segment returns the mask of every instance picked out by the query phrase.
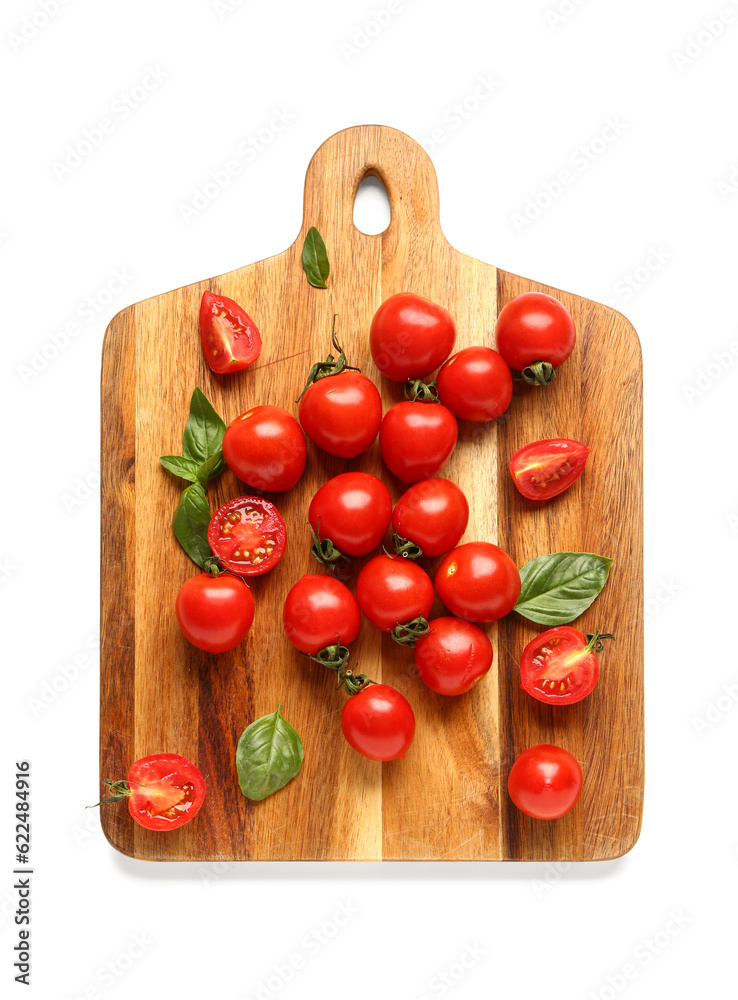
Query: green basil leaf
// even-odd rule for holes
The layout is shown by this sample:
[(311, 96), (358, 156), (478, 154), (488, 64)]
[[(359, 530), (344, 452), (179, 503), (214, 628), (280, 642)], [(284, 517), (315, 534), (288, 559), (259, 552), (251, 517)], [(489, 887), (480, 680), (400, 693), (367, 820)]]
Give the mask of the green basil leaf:
[(247, 798), (260, 802), (286, 785), (300, 771), (304, 757), (304, 748), (301, 738), (294, 728), (281, 717), (281, 704), (274, 713), (262, 717), (249, 725), (239, 739), (236, 754), (236, 762), (240, 789)]
[(219, 475), (222, 470), (225, 466), (225, 462), (221, 449), (198, 468), (196, 474), (196, 478), (204, 487), (212, 479)]
[(198, 467), (206, 462), (220, 451), (226, 426), (200, 389), (196, 388), (192, 394), (189, 417), (184, 432), (182, 446), (183, 456), (195, 462)]
[(308, 232), (304, 243), (302, 255), (302, 262), (308, 282), (315, 287), (326, 288), (326, 281), (330, 272), (330, 267), (325, 244), (319, 232), (315, 227), (311, 227)]
[(172, 527), (179, 542), (190, 557), (199, 567), (204, 569), (206, 560), (213, 557), (207, 539), (207, 531), (210, 519), (210, 510), (205, 491), (201, 483), (197, 482), (185, 489), (181, 495), (179, 504), (172, 520)]
[(190, 459), (179, 456), (163, 456), (159, 459), (163, 467), (177, 476), (193, 483), (198, 480), (198, 464)]
[(571, 622), (579, 616), (591, 605), (606, 584), (613, 559), (590, 553), (560, 552), (533, 558), (521, 568), (521, 594), (514, 609), (524, 617), (541, 625), (554, 626)]

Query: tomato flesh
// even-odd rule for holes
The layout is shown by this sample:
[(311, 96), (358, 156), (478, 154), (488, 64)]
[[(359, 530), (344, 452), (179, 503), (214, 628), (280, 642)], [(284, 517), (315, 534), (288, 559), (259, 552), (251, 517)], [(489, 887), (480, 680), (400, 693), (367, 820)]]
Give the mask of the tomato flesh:
[(537, 441), (527, 445), (514, 454), (510, 461), (509, 465), (513, 480), (519, 492), (525, 497), (532, 500), (547, 500), (560, 494), (570, 487), (580, 476), (583, 472), (590, 449), (582, 443), (573, 439), (556, 438)]
[(378, 761), (386, 761), (404, 758), (413, 740), (415, 731), (415, 717), (411, 706), (402, 694), (392, 687), (382, 684), (371, 684), (348, 699), (343, 708), (341, 722), (345, 738), (352, 748), (367, 758)]
[(216, 373), (223, 374), (239, 371), (251, 365), (259, 356), (262, 344), (259, 332), (254, 322), (242, 308), (232, 299), (207, 291), (203, 294), (200, 310), (200, 329), (202, 346), (208, 366)]
[(129, 811), (136, 822), (150, 830), (173, 830), (192, 820), (198, 813), (204, 801), (206, 789), (204, 779), (196, 765), (178, 754), (155, 754), (137, 760), (130, 768), (128, 776), (130, 791), (128, 798)]
[(357, 638), (361, 624), (361, 613), (355, 597), (345, 585), (333, 577), (326, 574), (306, 574), (289, 591), (283, 609), (283, 621), (287, 638), (298, 650), (309, 655), (315, 655), (328, 646), (335, 645), (347, 646)]
[(511, 799), (518, 809), (527, 815), (539, 819), (557, 819), (569, 812), (577, 802), (582, 788), (582, 773), (580, 765), (570, 752), (556, 745), (542, 744), (530, 748), (521, 753), (512, 766), (508, 780), (508, 789)]
[(569, 626), (556, 626), (539, 635), (526, 645), (521, 658), (521, 687), (533, 697), (544, 703), (559, 705), (576, 703), (589, 695), (597, 683), (599, 675), (599, 665), (594, 652), (587, 650), (588, 638), (579, 631)]
[(213, 552), (231, 572), (241, 576), (261, 575), (274, 567), (283, 556), (286, 546), (286, 531), (284, 523), (275, 505), (261, 497), (243, 496), (230, 501), (221, 507), (212, 518), (208, 530), (208, 541)]

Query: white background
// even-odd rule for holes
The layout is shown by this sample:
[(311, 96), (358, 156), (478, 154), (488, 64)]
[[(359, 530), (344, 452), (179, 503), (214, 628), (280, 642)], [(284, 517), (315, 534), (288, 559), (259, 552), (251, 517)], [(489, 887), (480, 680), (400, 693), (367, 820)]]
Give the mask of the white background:
[[(401, 0), (379, 33), (357, 34), (387, 2), (302, 2), (151, 0), (47, 0), (47, 24), (34, 0), (13, 0), (2, 7), (2, 199), (0, 211), (4, 377), (2, 586), (4, 687), (0, 795), (10, 804), (15, 759), (26, 756), (34, 762), (34, 995), (41, 998), (202, 997), (387, 998), (511, 996), (561, 998), (727, 995), (734, 979), (736, 862), (735, 724), (738, 681), (734, 640), (738, 494), (735, 429), (738, 345), (736, 231), (738, 224), (738, 5), (735, 0), (563, 0), (557, 19), (555, 0)], [(586, 866), (438, 864), (151, 866), (120, 857), (105, 843), (95, 814), (82, 808), (97, 796), (98, 445), (100, 351), (106, 322), (125, 304), (278, 253), (292, 242), (300, 224), (304, 169), (317, 146), (337, 129), (367, 121), (397, 126), (424, 142), (439, 128), (446, 138), (432, 153), (439, 179), (443, 227), (452, 244), (473, 256), (615, 306), (631, 319), (642, 337), (646, 383), (647, 781), (643, 833), (633, 852), (617, 862)], [(291, 120), (200, 213), (185, 220), (182, 209), (248, 136), (267, 126), (276, 108)], [(0, 982), (12, 984), (12, 816), (4, 808), (0, 842)], [(567, 166), (574, 181), (527, 226), (514, 219)], [(105, 117), (115, 128), (69, 172), (53, 167)], [(324, 946), (307, 946), (305, 939), (346, 901), (357, 912)], [(576, 164), (612, 117), (622, 132), (582, 170)], [(305, 965), (288, 983), (272, 976), (297, 952)], [(146, 80), (153, 89), (123, 117), (122, 101)], [(107, 290), (115, 268), (127, 275), (122, 291)], [(473, 98), (484, 78), (497, 84), (486, 99)], [(77, 658), (77, 677), (65, 684), (63, 670)], [(69, 322), (77, 334), (54, 353)], [(721, 8), (732, 21), (716, 35)], [(463, 120), (451, 109), (466, 102)]]

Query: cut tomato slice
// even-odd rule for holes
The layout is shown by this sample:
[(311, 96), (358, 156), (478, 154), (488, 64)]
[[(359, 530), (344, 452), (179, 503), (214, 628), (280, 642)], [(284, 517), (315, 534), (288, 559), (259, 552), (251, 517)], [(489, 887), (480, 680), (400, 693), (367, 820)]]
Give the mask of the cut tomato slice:
[(128, 777), (129, 793), (128, 805), (130, 813), (139, 824), (151, 830), (171, 830), (183, 825), (196, 816), (204, 800), (206, 789), (202, 774), (192, 762), (177, 754), (155, 754), (138, 760), (131, 766)]
[(262, 497), (244, 496), (232, 500), (220, 507), (209, 523), (208, 540), (211, 550), (231, 572), (241, 576), (261, 575), (274, 567), (283, 556), (286, 546), (286, 530), (284, 522), (275, 505)]
[(584, 468), (590, 449), (582, 443), (572, 439), (555, 438), (537, 441), (527, 445), (514, 454), (509, 464), (510, 470), (517, 489), (524, 497), (534, 500), (545, 500), (561, 494), (578, 479)]
[(200, 327), (202, 347), (208, 364), (213, 371), (220, 374), (235, 372), (250, 366), (259, 356), (262, 344), (260, 334), (254, 322), (237, 303), (229, 298), (207, 291), (203, 294), (200, 310)]
[(601, 651), (603, 638), (613, 639), (613, 635), (596, 632), (590, 637), (569, 626), (558, 626), (545, 631), (527, 644), (521, 658), (521, 687), (533, 697), (542, 702), (555, 705), (572, 704), (582, 700), (591, 693), (597, 683), (599, 675), (599, 666), (595, 653)]

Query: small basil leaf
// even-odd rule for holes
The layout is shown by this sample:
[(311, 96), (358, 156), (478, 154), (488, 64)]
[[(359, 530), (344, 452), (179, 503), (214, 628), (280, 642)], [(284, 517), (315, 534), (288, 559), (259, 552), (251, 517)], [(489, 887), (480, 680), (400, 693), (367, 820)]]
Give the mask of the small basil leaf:
[(521, 568), (521, 594), (514, 609), (524, 617), (541, 625), (552, 626), (568, 623), (580, 616), (593, 602), (603, 588), (607, 580), (613, 560), (596, 554), (588, 553), (561, 552), (535, 557)]
[(240, 788), (245, 797), (255, 801), (261, 801), (286, 785), (300, 770), (304, 757), (304, 748), (301, 738), (294, 728), (282, 718), (280, 705), (275, 712), (262, 717), (249, 725), (239, 739), (236, 754), (236, 763)]
[(212, 479), (219, 475), (225, 465), (225, 461), (221, 450), (213, 455), (196, 470), (196, 478), (204, 487)]
[(179, 456), (163, 456), (159, 459), (163, 467), (177, 476), (193, 483), (197, 481), (198, 477), (198, 467), (197, 463), (190, 459)]
[(210, 519), (210, 511), (204, 488), (201, 483), (197, 482), (185, 489), (181, 495), (179, 504), (172, 520), (172, 527), (178, 540), (191, 559), (201, 568), (205, 569), (205, 562), (213, 556), (207, 539), (207, 531)]
[(308, 232), (304, 243), (302, 255), (302, 263), (308, 282), (315, 287), (326, 288), (326, 281), (330, 272), (330, 267), (325, 244), (319, 232), (315, 227), (311, 227)]
[(226, 428), (225, 424), (200, 389), (196, 388), (192, 395), (189, 415), (183, 437), (182, 448), (183, 456), (195, 462), (198, 467), (220, 451), (224, 433)]

